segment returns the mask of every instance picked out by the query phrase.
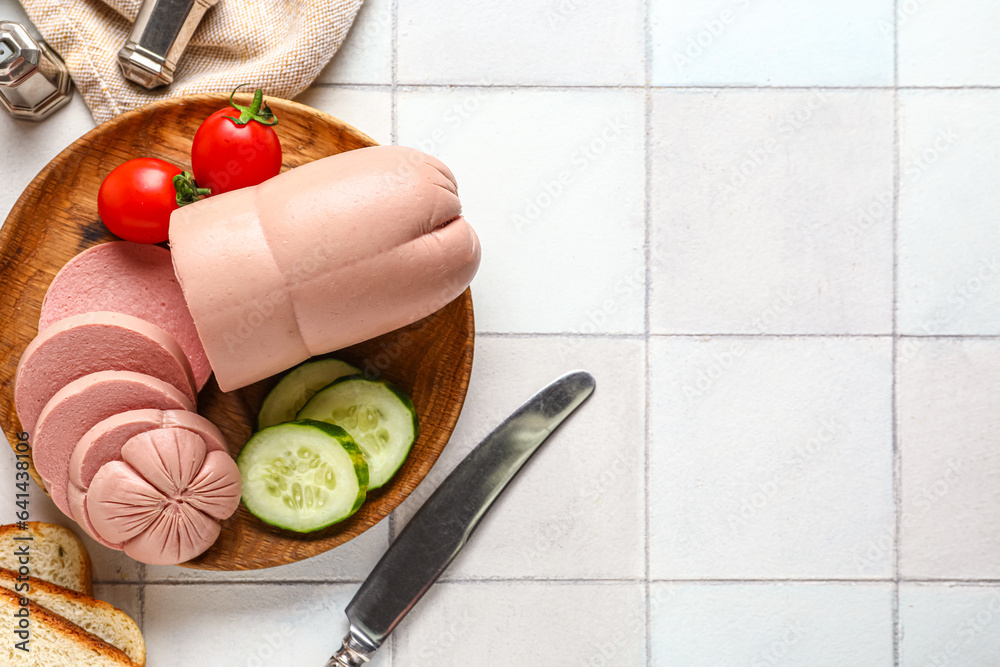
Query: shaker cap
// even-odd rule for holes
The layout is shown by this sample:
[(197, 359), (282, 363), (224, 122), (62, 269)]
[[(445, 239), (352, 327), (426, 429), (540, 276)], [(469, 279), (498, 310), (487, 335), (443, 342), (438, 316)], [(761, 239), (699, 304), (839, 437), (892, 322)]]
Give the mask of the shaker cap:
[(12, 21), (0, 21), (0, 107), (18, 119), (36, 121), (44, 119), (66, 104), (71, 96), (70, 86), (71, 80), (68, 68), (55, 52), (42, 40), (34, 36), (20, 23)]
[(20, 24), (9, 21), (0, 21), (0, 86), (16, 87), (37, 71), (41, 58), (41, 53), (39, 45)]

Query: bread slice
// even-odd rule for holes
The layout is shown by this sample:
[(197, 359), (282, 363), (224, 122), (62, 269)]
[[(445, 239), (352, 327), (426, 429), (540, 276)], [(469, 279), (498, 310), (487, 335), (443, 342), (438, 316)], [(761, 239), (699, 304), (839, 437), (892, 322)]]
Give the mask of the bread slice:
[[(27, 545), (29, 557), (28, 567), (32, 576), (87, 595), (93, 595), (91, 561), (83, 542), (70, 530), (58, 525), (40, 522), (27, 522), (28, 530), (22, 530), (13, 524), (0, 526), (0, 567), (15, 571), (19, 570), (17, 550)], [(31, 539), (14, 539), (27, 537)]]
[(18, 573), (0, 567), (0, 587), (16, 592), (22, 597), (26, 597), (50, 611), (55, 613), (121, 650), (140, 667), (146, 664), (146, 656), (144, 638), (135, 622), (127, 614), (108, 603), (30, 576), (27, 582), (18, 580)]
[[(17, 594), (6, 589), (0, 589), (0, 630), (6, 638), (0, 645), (0, 664), (23, 667), (136, 667), (125, 653), (56, 614), (32, 602), (22, 609)], [(18, 650), (17, 645), (22, 639), (14, 633), (19, 630), (19, 618), (14, 615), (27, 608), (29, 637), (26, 651)]]

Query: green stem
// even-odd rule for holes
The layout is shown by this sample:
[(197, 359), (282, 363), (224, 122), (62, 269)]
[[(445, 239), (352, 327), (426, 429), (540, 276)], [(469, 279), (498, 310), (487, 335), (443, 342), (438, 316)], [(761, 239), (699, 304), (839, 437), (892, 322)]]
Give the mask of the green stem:
[(193, 203), (211, 195), (211, 190), (208, 188), (199, 188), (192, 173), (185, 171), (177, 175), (172, 180), (176, 194), (176, 203), (180, 207)]
[(236, 93), (240, 88), (250, 84), (241, 84), (235, 88), (230, 97), (230, 105), (241, 112), (239, 118), (228, 116), (237, 126), (246, 125), (253, 120), (266, 126), (273, 126), (277, 124), (278, 120), (264, 100), (262, 89), (256, 89), (250, 107), (244, 106), (235, 103), (234, 98)]

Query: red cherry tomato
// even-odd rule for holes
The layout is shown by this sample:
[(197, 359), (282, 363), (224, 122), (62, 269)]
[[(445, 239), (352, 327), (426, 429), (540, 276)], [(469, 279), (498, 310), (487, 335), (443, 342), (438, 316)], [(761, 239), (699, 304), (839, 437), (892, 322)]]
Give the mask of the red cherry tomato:
[(126, 240), (139, 243), (159, 243), (167, 240), (170, 215), (178, 207), (173, 180), (174, 176), (182, 173), (181, 169), (165, 161), (154, 158), (138, 158), (127, 161), (115, 168), (102, 182), (98, 195), (98, 210), (101, 220), (112, 233)]
[(256, 185), (280, 173), (282, 157), (280, 142), (272, 126), (278, 122), (263, 100), (263, 92), (258, 89), (250, 106), (246, 107), (234, 103), (231, 95), (230, 101), (232, 106), (213, 113), (201, 125), (194, 136), (192, 150), (192, 170), (199, 186), (210, 189), (213, 195)]

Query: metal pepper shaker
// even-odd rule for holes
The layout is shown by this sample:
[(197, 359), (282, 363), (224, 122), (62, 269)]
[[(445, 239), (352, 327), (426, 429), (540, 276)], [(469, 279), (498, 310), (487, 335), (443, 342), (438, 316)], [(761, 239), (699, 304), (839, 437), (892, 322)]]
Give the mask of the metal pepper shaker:
[(36, 121), (44, 119), (66, 104), (71, 98), (70, 75), (66, 65), (45, 42), (32, 36), (22, 24), (11, 21), (0, 21), (0, 106), (17, 118)]
[(143, 0), (129, 37), (118, 53), (118, 60), (125, 77), (149, 89), (170, 84), (178, 61), (205, 13), (220, 0)]

